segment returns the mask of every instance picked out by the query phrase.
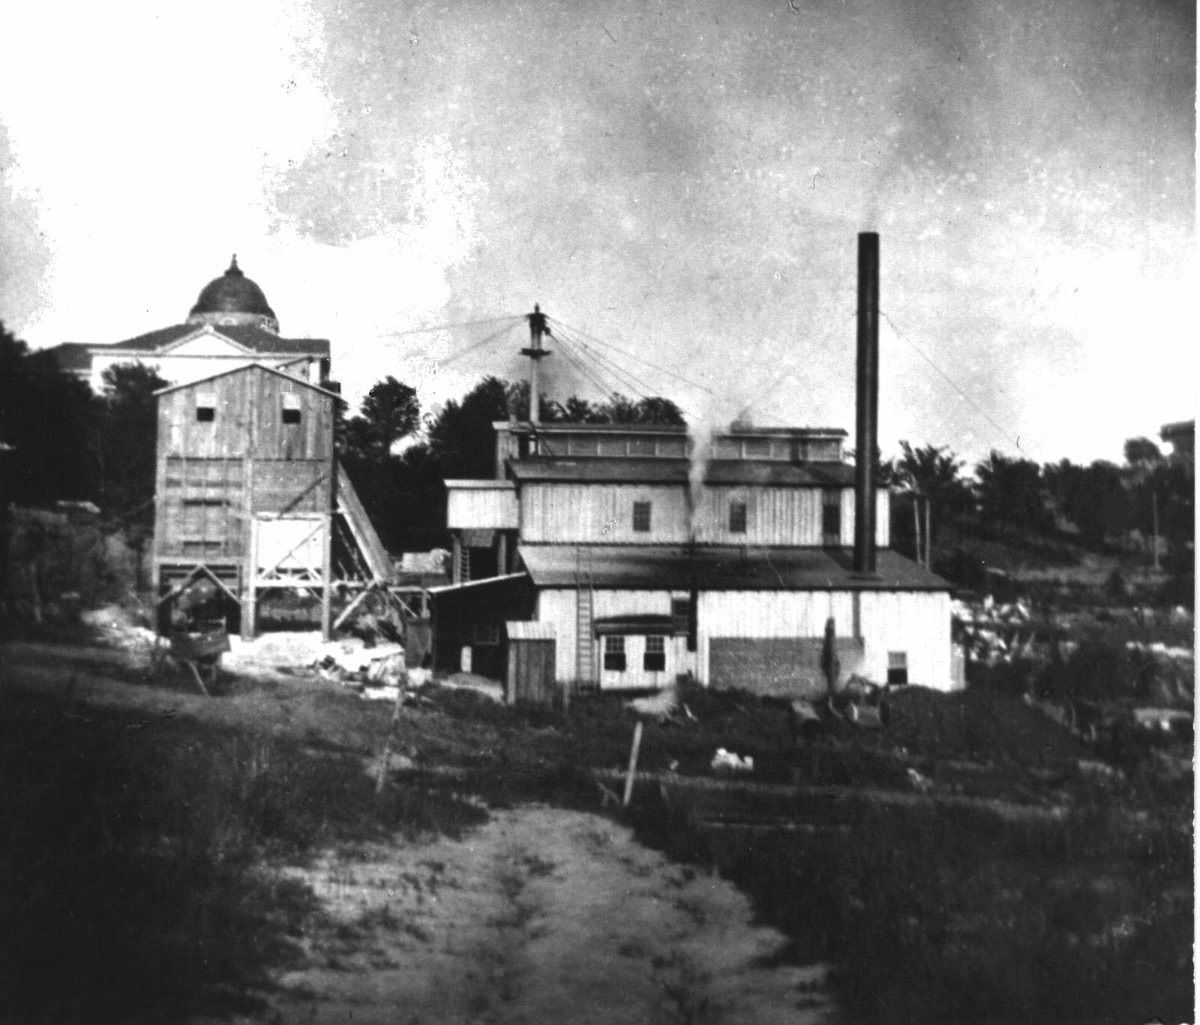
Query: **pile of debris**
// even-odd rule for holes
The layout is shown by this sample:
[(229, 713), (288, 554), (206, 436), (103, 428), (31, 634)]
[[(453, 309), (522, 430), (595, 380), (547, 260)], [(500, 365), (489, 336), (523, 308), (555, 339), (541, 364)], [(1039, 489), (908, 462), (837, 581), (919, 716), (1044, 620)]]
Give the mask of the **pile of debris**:
[(1034, 654), (1034, 644), (1037, 634), (1029, 606), (1025, 602), (998, 603), (988, 594), (978, 603), (969, 603), (959, 600), (952, 601), (953, 628), (955, 641), (965, 653), (968, 661), (993, 666), (1029, 658)]
[(398, 701), (402, 690), (412, 689), (427, 681), (428, 670), (409, 670), (406, 665), (404, 648), (398, 644), (377, 644), (369, 647), (360, 639), (352, 638), (323, 645), (312, 665), (320, 677), (353, 690), (366, 700)]

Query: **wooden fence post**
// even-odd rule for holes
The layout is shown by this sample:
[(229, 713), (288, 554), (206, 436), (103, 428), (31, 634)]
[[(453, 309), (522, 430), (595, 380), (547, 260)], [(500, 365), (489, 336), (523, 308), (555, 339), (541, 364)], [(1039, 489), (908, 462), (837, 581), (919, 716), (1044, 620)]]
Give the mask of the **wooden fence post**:
[(639, 751), (643, 730), (643, 721), (639, 718), (636, 724), (632, 742), (623, 798), (623, 806), (628, 807), (631, 801)]

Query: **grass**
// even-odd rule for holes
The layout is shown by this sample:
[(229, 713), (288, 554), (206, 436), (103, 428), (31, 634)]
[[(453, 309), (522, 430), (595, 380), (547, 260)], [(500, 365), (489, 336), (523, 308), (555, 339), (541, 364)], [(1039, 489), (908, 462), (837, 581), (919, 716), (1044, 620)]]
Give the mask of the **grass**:
[[(949, 696), (913, 687), (893, 697), (887, 730), (869, 734), (840, 725), (815, 742), (793, 750), (784, 710), (744, 693), (684, 692), (697, 723), (645, 726), (642, 768), (701, 772), (718, 745), (755, 756), (759, 781), (782, 778), (885, 788), (906, 786), (905, 768), (913, 765), (959, 792), (1026, 803), (1066, 803), (1067, 819), (1005, 819), (986, 810), (932, 805), (900, 810), (859, 802), (793, 803), (791, 813), (801, 821), (840, 823), (848, 829), (804, 836), (704, 830), (699, 799), (666, 798), (654, 787), (640, 787), (631, 818), (641, 839), (686, 862), (717, 867), (751, 895), (762, 917), (791, 937), (793, 960), (829, 960), (840, 1006), (849, 1022), (1005, 1023), (1030, 1020), (1088, 1023), (1191, 1019), (1193, 906), (1190, 779), (1167, 781), (1146, 762), (1123, 778), (1090, 780), (1076, 764), (1097, 755), (1013, 695), (981, 686)], [(482, 707), (461, 696), (442, 707), (469, 732), (485, 725), (494, 745), (476, 764), (495, 794), (595, 806), (596, 794), (586, 784), (585, 766), (624, 767), (634, 719), (620, 704), (604, 696), (576, 702), (569, 714)], [(733, 797), (739, 817), (780, 812), (779, 799)]]
[(1190, 1020), (1192, 997), (1191, 836), (1163, 827), (1129, 832), (1115, 826), (1110, 809), (1086, 811), (1064, 824), (1004, 823), (991, 817), (938, 810), (858, 809), (848, 832), (818, 841), (756, 835), (753, 842), (697, 831), (682, 808), (665, 805), (651, 792), (635, 812), (639, 835), (679, 858), (714, 865), (750, 893), (764, 918), (790, 936), (796, 961), (830, 960), (840, 1006), (850, 1022), (999, 1023), (1039, 1020), (1088, 1023), (1143, 1021), (1155, 1013), (1164, 1020)]
[(271, 864), (302, 859), (324, 844), (430, 831), (457, 833), (486, 816), (480, 809), (427, 786), (393, 785), (379, 798), (356, 756), (313, 756), (293, 740), (169, 719), (131, 730), (128, 718), (90, 709), (68, 718), (57, 702), (7, 691), (0, 704), (0, 1021), (94, 1022), (177, 1021), (191, 1014), (250, 1011), (261, 1005), (271, 970), (295, 957), (297, 939), (317, 909), (310, 891), (269, 871)]

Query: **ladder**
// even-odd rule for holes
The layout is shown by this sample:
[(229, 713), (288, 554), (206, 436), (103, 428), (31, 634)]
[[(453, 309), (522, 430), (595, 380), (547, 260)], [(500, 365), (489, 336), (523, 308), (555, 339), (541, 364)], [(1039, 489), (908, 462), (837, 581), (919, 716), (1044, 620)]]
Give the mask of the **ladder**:
[(595, 640), (593, 628), (594, 606), (594, 584), (590, 564), (585, 569), (581, 552), (577, 549), (576, 586), (576, 677), (578, 688), (585, 691), (591, 689), (596, 685), (595, 672)]

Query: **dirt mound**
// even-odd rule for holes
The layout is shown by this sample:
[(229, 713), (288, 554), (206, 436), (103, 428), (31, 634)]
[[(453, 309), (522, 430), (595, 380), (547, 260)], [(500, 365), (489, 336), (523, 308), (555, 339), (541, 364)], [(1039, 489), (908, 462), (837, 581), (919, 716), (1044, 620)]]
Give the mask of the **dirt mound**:
[(1005, 695), (974, 689), (947, 694), (923, 687), (913, 686), (895, 692), (886, 699), (887, 732), (889, 740), (915, 754), (945, 758), (959, 758), (987, 762), (1010, 762), (1027, 766), (1061, 765), (1088, 756), (1088, 749), (1062, 728), (1022, 701)]

